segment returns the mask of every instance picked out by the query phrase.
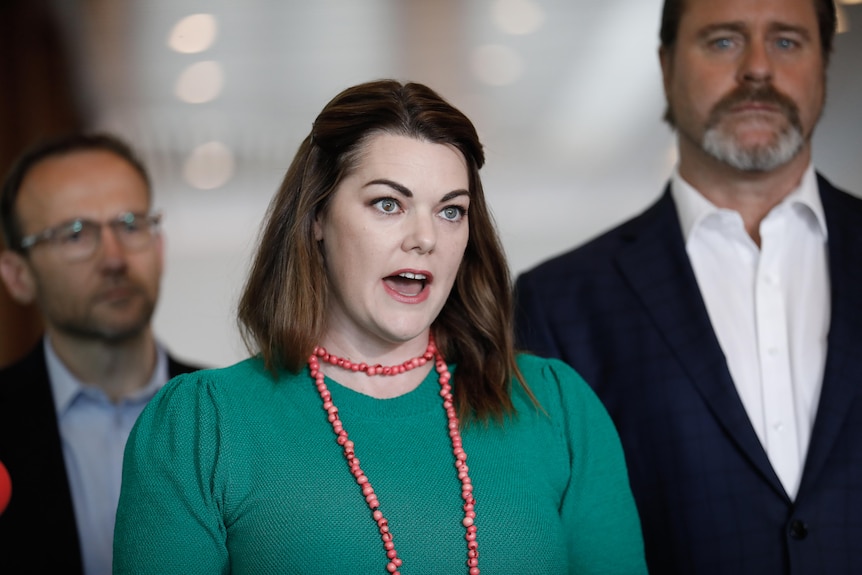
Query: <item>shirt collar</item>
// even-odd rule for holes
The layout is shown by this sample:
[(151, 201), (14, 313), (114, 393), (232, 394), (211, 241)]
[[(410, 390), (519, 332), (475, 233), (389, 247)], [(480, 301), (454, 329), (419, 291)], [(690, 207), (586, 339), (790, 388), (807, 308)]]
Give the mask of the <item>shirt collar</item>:
[[(86, 385), (76, 378), (69, 370), (56, 353), (47, 334), (43, 340), (47, 369), (51, 386), (58, 418), (67, 411), (77, 397), (84, 393), (102, 393), (96, 387)], [(145, 387), (124, 398), (125, 401), (148, 401), (169, 379), (167, 352), (157, 342), (156, 347), (156, 365), (152, 375)]]
[[(684, 238), (688, 243), (692, 232), (707, 216), (730, 210), (721, 210), (683, 179), (677, 165), (674, 169), (671, 179), (671, 194), (676, 206)], [(799, 186), (790, 193), (779, 205), (797, 205), (813, 217), (824, 239), (827, 238), (826, 220), (818, 189), (816, 175), (813, 165), (809, 164), (800, 181)]]

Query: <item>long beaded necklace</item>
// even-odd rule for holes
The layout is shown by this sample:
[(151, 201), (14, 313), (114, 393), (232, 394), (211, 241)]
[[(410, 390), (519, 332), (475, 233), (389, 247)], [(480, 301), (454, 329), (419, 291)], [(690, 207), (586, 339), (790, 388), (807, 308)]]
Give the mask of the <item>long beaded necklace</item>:
[(355, 372), (362, 372), (369, 376), (380, 375), (397, 375), (421, 366), (433, 359), (439, 376), (440, 392), (447, 417), (449, 434), (462, 491), (464, 518), (462, 523), (466, 530), (465, 538), (467, 542), (469, 575), (479, 575), (475, 519), (475, 500), (466, 462), (467, 456), (463, 448), (459, 427), (459, 422), (455, 409), (450, 386), (451, 375), (442, 355), (437, 349), (432, 334), (424, 354), (396, 366), (368, 365), (364, 363), (357, 364), (329, 353), (323, 347), (317, 346), (308, 361), (309, 367), (338, 443), (342, 448), (350, 470), (359, 485), (379, 530), (388, 561), (385, 569), (393, 575), (400, 575), (401, 560), (397, 554), (387, 520), (381, 511), (379, 501), (355, 454), (355, 447), (344, 428), (325, 382), (325, 378), (319, 364), (318, 358), (327, 363)]

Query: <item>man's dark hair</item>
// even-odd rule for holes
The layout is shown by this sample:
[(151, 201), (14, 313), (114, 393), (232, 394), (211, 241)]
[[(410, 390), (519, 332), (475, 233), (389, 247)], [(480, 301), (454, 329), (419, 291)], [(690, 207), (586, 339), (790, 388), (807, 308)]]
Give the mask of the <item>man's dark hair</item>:
[[(815, 5), (818, 20), (822, 51), (824, 62), (828, 63), (829, 58), (833, 50), (833, 45), (837, 27), (837, 16), (834, 0), (813, 0)], [(671, 50), (676, 42), (679, 26), (685, 6), (685, 0), (665, 0), (662, 12), (660, 34), (661, 47), (666, 50)]]
[(140, 174), (149, 192), (151, 184), (149, 176), (142, 162), (128, 144), (116, 136), (105, 133), (74, 133), (41, 142), (26, 150), (13, 164), (6, 177), (0, 190), (0, 226), (7, 248), (21, 252), (20, 244), (22, 237), (21, 224), (14, 209), (22, 183), (30, 171), (43, 160), (54, 157), (82, 151), (104, 151), (112, 153), (129, 163)]

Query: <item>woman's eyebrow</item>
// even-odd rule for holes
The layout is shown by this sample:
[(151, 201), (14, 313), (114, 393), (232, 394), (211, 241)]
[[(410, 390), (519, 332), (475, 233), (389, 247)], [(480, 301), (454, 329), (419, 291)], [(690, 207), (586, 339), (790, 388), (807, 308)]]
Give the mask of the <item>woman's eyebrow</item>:
[(448, 193), (443, 196), (440, 201), (445, 202), (449, 201), (457, 197), (463, 196), (465, 195), (469, 197), (470, 195), (469, 191), (464, 189), (459, 189)]
[(374, 185), (384, 185), (390, 187), (394, 190), (406, 197), (411, 198), (413, 197), (413, 193), (406, 187), (398, 183), (391, 180), (385, 179), (375, 179), (367, 183), (362, 187), (366, 187)]
[[(412, 198), (413, 194), (411, 190), (401, 184), (388, 179), (383, 178), (370, 181), (363, 186), (364, 187), (375, 185), (384, 185), (391, 188), (407, 198)], [(458, 189), (447, 193), (441, 198), (440, 202), (446, 202), (463, 195), (470, 195), (469, 191), (465, 189)]]

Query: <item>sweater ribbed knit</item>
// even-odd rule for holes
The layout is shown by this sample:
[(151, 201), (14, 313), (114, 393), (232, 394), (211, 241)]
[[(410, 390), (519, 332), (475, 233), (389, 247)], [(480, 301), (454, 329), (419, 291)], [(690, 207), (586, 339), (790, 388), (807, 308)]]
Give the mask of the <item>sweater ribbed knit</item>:
[[(127, 443), (114, 546), (114, 574), (386, 574), (387, 560), (378, 530), (358, 485), (349, 470), (307, 368), (298, 374), (282, 373), (275, 379), (256, 357), (227, 368), (195, 372), (172, 379), (144, 410)], [(479, 566), (483, 574), (646, 574), (640, 526), (618, 437), (603, 406), (579, 376), (564, 363), (523, 355), (518, 360), (526, 380), (545, 411), (538, 411), (517, 383), (512, 386), (517, 415), (500, 424), (471, 423), (461, 434), (475, 491)], [(462, 501), (436, 373), (433, 368), (420, 386), (403, 396), (383, 400), (357, 393), (327, 378), (327, 384), (362, 466), (374, 488), (403, 562), (402, 575), (467, 573)], [(454, 387), (458, 384), (457, 367), (451, 366)]]

